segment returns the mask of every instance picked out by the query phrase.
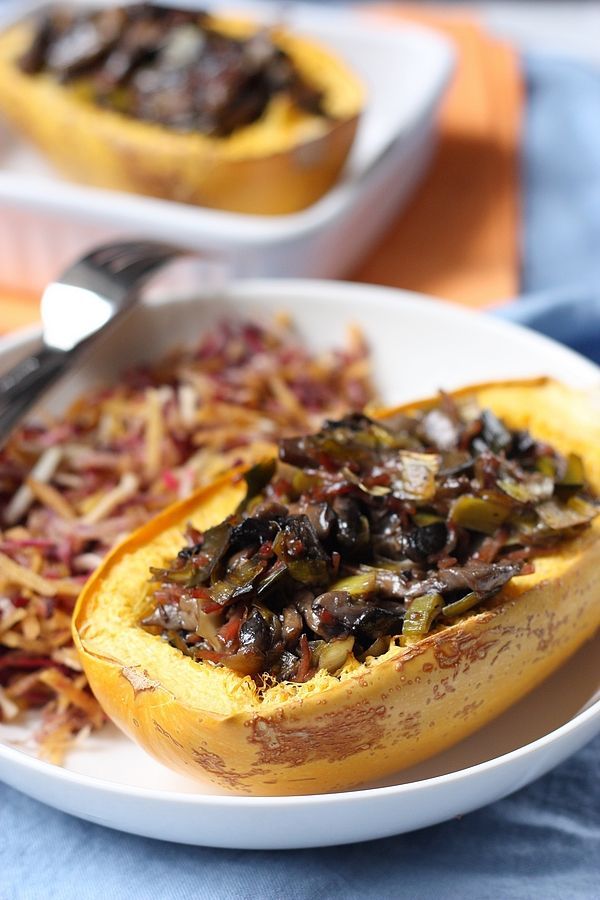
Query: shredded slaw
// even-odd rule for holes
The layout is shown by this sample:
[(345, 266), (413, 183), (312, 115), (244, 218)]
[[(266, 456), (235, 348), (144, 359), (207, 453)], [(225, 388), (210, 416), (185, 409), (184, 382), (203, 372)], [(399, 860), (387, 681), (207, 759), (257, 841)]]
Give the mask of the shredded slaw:
[(71, 616), (80, 588), (111, 547), (161, 509), (240, 462), (254, 461), (270, 453), (277, 438), (316, 429), (324, 418), (335, 418), (349, 409), (361, 409), (374, 398), (367, 347), (357, 329), (349, 329), (345, 348), (313, 354), (295, 334), (288, 317), (280, 316), (270, 324), (227, 321), (204, 333), (194, 351), (179, 351), (152, 367), (137, 367), (116, 383), (81, 397), (62, 418), (33, 419), (20, 427), (0, 453), (0, 723), (17, 720), (27, 710), (37, 709), (42, 714), (33, 736), (42, 757), (59, 764), (74, 740), (102, 727), (104, 715), (91, 693), (71, 639)]

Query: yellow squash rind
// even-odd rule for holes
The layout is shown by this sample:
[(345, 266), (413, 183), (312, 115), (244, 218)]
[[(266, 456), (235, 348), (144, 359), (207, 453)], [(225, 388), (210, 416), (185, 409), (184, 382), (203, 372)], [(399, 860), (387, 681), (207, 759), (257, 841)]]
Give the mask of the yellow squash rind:
[[(352, 660), (337, 677), (322, 672), (304, 685), (274, 685), (261, 694), (252, 680), (208, 663), (195, 663), (137, 624), (146, 604), (148, 566), (174, 555), (181, 543), (181, 532), (188, 519), (205, 528), (233, 510), (244, 491), (237, 472), (161, 514), (121, 544), (85, 586), (74, 615), (74, 638), (92, 688), (108, 715), (149, 753), (175, 770), (210, 780), (237, 793), (267, 795), (304, 794), (347, 789), (421, 761), (472, 733), (537, 685), (600, 627), (600, 521), (547, 556), (536, 559), (536, 573), (515, 578), (488, 607), (406, 648), (394, 644), (385, 655), (361, 665)], [(548, 380), (480, 386), (463, 391), (502, 416), (513, 427), (526, 428), (564, 452), (572, 451), (583, 456), (593, 489), (600, 492), (600, 408), (591, 397)]]

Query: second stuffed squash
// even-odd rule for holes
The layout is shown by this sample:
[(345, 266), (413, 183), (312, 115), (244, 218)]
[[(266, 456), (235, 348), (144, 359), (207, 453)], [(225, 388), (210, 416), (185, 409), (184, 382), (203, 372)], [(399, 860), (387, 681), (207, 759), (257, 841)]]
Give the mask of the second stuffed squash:
[(344, 63), (322, 46), (278, 28), (267, 30), (242, 20), (145, 4), (94, 11), (52, 9), (39, 20), (24, 20), (0, 37), (0, 113), (68, 176), (89, 184), (205, 206), (248, 213), (281, 214), (299, 210), (316, 201), (336, 182), (352, 145), (364, 99), (363, 86)]

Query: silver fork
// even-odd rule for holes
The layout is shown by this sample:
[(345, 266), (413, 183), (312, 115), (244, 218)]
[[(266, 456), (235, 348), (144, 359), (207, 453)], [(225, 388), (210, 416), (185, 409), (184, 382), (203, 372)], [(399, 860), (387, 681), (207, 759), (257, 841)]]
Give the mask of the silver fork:
[(81, 356), (99, 335), (112, 325), (137, 302), (141, 288), (157, 271), (177, 257), (192, 252), (164, 243), (145, 240), (117, 242), (98, 247), (69, 267), (60, 278), (46, 287), (41, 300), (42, 342), (39, 350), (20, 361), (0, 377), (0, 447), (4, 444), (11, 431), (37, 399)]

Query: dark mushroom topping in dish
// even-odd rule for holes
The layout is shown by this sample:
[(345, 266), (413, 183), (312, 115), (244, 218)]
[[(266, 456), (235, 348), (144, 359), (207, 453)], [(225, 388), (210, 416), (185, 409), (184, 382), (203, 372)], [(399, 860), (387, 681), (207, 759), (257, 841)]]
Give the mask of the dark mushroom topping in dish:
[(227, 667), (241, 674), (269, 680), (304, 682), (322, 668), (334, 674), (352, 657), (360, 662), (387, 652), (393, 639), (407, 644), (451, 623), (496, 595), (513, 577), (533, 572), (533, 557), (586, 527), (597, 513), (597, 502), (586, 486), (582, 460), (573, 454), (565, 457), (524, 431), (511, 430), (492, 413), (442, 394), (436, 407), (376, 422), (359, 413), (326, 423), (319, 433), (280, 441), (279, 458), (257, 465), (246, 474), (247, 497), (235, 514), (202, 534), (189, 525), (186, 546), (166, 568), (152, 568), (151, 610), (141, 624), (191, 657)]
[(100, 106), (144, 121), (156, 123), (181, 132), (195, 132), (216, 137), (226, 137), (261, 118), (274, 95), (286, 95), (294, 108), (311, 115), (326, 117), (321, 91), (309, 84), (266, 28), (243, 39), (220, 33), (207, 13), (141, 3), (128, 6), (91, 10), (53, 8), (42, 13), (37, 22), (32, 42), (19, 61), (21, 70), (28, 74), (48, 73), (63, 83), (73, 85), (83, 97)]

